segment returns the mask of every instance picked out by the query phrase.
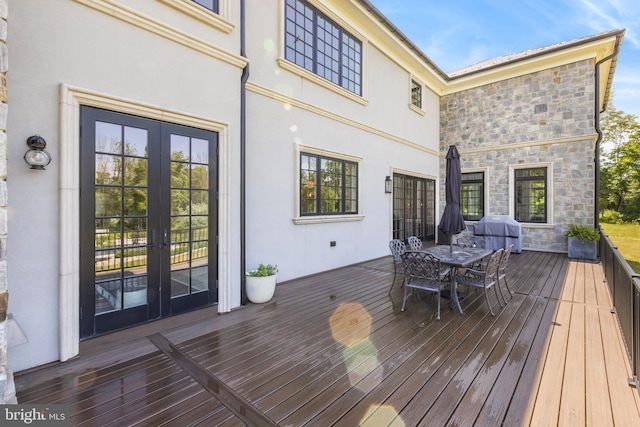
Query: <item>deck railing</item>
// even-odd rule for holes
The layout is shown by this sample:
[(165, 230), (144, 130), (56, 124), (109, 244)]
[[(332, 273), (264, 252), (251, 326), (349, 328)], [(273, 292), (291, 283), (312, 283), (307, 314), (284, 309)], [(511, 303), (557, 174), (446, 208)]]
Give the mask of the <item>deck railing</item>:
[(601, 237), (599, 245), (600, 257), (603, 269), (626, 346), (633, 373), (632, 380), (635, 384), (636, 388), (640, 388), (640, 274), (635, 273), (605, 232), (601, 228)]

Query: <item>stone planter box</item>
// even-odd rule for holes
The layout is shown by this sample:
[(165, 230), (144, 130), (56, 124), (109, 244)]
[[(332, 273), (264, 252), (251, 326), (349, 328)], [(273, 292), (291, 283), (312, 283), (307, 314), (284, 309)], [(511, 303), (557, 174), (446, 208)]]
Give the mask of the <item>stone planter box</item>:
[(568, 237), (568, 258), (578, 259), (597, 260), (597, 241), (585, 240), (580, 239), (576, 237)]

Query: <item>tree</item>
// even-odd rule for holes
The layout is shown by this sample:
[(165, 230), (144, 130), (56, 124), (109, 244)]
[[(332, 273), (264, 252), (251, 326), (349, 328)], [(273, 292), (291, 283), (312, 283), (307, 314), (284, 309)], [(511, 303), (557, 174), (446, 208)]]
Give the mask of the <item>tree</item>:
[(612, 108), (602, 117), (601, 127), (603, 135), (601, 151), (600, 192), (600, 209), (611, 209), (621, 213), (624, 221), (630, 221), (640, 218), (640, 127), (637, 116)]

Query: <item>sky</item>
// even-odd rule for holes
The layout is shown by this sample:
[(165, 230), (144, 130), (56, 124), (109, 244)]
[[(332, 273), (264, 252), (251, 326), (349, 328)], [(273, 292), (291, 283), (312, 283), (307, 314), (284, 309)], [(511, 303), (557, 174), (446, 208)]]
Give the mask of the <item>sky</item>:
[(437, 65), (447, 73), (488, 59), (554, 44), (617, 29), (626, 29), (613, 82), (613, 97), (608, 102), (617, 109), (636, 116), (640, 119), (640, 0), (369, 0), (377, 8)]

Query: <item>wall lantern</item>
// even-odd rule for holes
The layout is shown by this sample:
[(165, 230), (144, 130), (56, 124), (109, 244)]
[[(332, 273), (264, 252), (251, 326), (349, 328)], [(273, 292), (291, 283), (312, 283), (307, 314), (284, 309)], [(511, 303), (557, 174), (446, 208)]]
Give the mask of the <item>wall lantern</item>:
[(392, 181), (390, 176), (386, 176), (385, 181), (385, 193), (389, 194), (392, 193)]
[(45, 168), (51, 161), (51, 155), (45, 150), (46, 146), (46, 141), (40, 135), (32, 135), (27, 140), (27, 145), (29, 146), (29, 150), (24, 154), (24, 159), (27, 164), (31, 166), (31, 169), (41, 170), (45, 170)]

